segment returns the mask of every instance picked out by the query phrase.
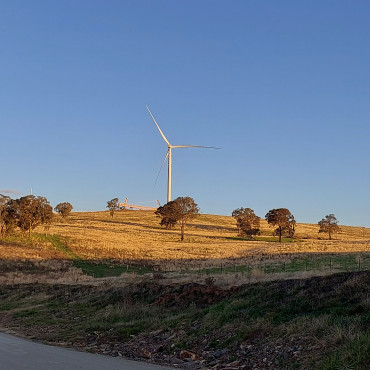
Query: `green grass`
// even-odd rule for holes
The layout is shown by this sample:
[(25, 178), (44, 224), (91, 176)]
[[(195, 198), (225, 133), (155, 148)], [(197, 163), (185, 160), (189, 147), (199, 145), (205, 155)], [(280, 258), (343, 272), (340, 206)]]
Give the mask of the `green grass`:
[(38, 234), (38, 237), (45, 240), (49, 241), (55, 248), (57, 250), (63, 254), (66, 259), (78, 260), (80, 257), (69, 248), (67, 244), (67, 239), (62, 237), (58, 235), (48, 235)]
[(299, 257), (286, 257), (284, 261), (271, 261), (271, 259), (267, 259), (266, 262), (261, 261), (260, 263), (252, 262), (247, 265), (230, 265), (225, 264), (208, 268), (193, 270), (195, 272), (210, 275), (224, 274), (233, 273), (251, 275), (252, 270), (259, 270), (265, 274), (280, 273), (290, 273), (308, 271), (330, 271), (334, 272), (347, 271), (361, 271), (370, 269), (370, 254), (366, 253), (362, 253), (360, 254), (344, 254), (322, 255), (315, 255)]
[(13, 233), (11, 234), (6, 234), (1, 240), (2, 243), (12, 245), (12, 244), (17, 245), (24, 245), (29, 246), (34, 245), (35, 241), (37, 241), (37, 235), (33, 234), (30, 238), (27, 234), (17, 233)]
[(105, 262), (107, 263), (102, 262), (86, 260), (82, 259), (68, 247), (68, 240), (58, 235), (48, 235), (38, 234), (37, 238), (48, 241), (54, 246), (56, 250), (63, 253), (64, 257), (73, 261), (73, 265), (78, 268), (81, 268), (84, 274), (97, 278), (100, 278), (114, 276), (118, 276), (125, 272), (130, 273), (144, 274), (153, 271), (152, 268), (145, 266), (140, 266), (124, 265), (115, 263)]
[(360, 334), (358, 338), (351, 340), (344, 345), (342, 347), (340, 351), (336, 351), (326, 356), (319, 368), (323, 370), (354, 369), (360, 370), (362, 369), (364, 370), (369, 368), (370, 360), (370, 333), (369, 332), (362, 334)]
[(34, 309), (27, 309), (25, 310), (24, 310), (17, 312), (13, 315), (14, 319), (28, 317), (32, 316), (36, 316), (37, 315), (37, 311)]

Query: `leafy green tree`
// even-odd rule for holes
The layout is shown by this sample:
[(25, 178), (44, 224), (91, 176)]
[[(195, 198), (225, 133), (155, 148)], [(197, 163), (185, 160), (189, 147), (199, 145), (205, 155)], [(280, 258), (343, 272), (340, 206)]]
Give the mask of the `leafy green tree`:
[(191, 197), (179, 197), (174, 200), (169, 202), (163, 206), (159, 207), (155, 213), (159, 217), (161, 218), (160, 226), (164, 226), (167, 228), (172, 228), (175, 224), (179, 223), (181, 230), (181, 241), (184, 241), (185, 227), (188, 221), (196, 217), (199, 213), (199, 207)]
[(232, 213), (232, 217), (236, 219), (237, 226), (239, 235), (246, 235), (251, 238), (253, 235), (258, 235), (260, 232), (260, 217), (256, 216), (253, 210), (249, 208), (245, 208), (241, 207), (242, 208), (235, 209)]
[(63, 203), (56, 204), (58, 205), (53, 209), (57, 212), (61, 214), (63, 218), (67, 217), (71, 212), (73, 208), (72, 204), (71, 204), (68, 202), (63, 202)]
[(332, 234), (337, 232), (341, 230), (340, 229), (338, 225), (338, 221), (333, 213), (325, 216), (322, 220), (318, 222), (319, 227), (320, 225), (319, 233), (325, 232), (324, 233), (329, 233), (329, 240), (333, 239), (332, 238)]
[(275, 234), (279, 236), (279, 242), (281, 242), (282, 236), (286, 235), (290, 237), (294, 237), (296, 220), (295, 222), (294, 217), (288, 209), (284, 208), (277, 209), (273, 209), (268, 212), (265, 216), (265, 218), (269, 224), (275, 227), (278, 226), (275, 230)]
[(29, 195), (15, 200), (10, 200), (8, 203), (8, 209), (9, 215), (12, 219), (16, 221), (17, 226), (23, 231), (28, 231), (30, 237), (31, 235), (31, 230), (40, 224), (51, 223), (53, 215), (53, 209), (49, 202), (45, 197)]
[(110, 212), (111, 217), (113, 218), (115, 211), (121, 210), (120, 209), (119, 203), (118, 205), (119, 199), (117, 198), (113, 198), (113, 199), (107, 202), (107, 204), (106, 208), (108, 208)]

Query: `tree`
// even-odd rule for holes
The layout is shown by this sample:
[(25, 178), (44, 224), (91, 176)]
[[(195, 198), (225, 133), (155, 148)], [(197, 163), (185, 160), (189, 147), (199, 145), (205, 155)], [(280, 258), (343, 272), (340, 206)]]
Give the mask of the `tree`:
[(155, 212), (156, 215), (161, 218), (160, 225), (166, 227), (166, 229), (172, 229), (177, 223), (177, 218), (175, 218), (174, 211), (174, 201), (170, 201), (164, 205), (159, 207)]
[(265, 216), (266, 221), (273, 226), (278, 226), (275, 230), (275, 234), (279, 236), (279, 242), (281, 242), (282, 235), (286, 235), (292, 238), (295, 232), (295, 226), (296, 222), (293, 216), (288, 209), (284, 208), (280, 208), (278, 209), (273, 209), (268, 212)]
[(241, 230), (240, 226), (241, 222), (240, 221), (244, 212), (245, 209), (242, 207), (237, 209), (236, 208), (233, 212), (232, 210), (232, 217), (236, 219), (237, 223), (238, 235), (241, 234)]
[(73, 207), (69, 202), (62, 202), (64, 203), (60, 203), (53, 209), (57, 212), (61, 214), (63, 218), (67, 217), (70, 213), (72, 211)]
[(52, 221), (53, 213), (53, 209), (49, 202), (46, 198), (40, 196), (36, 197), (32, 195), (30, 195), (14, 200), (10, 200), (8, 203), (8, 209), (9, 215), (16, 223), (19, 228), (23, 231), (28, 231), (31, 237), (31, 229), (33, 229), (37, 226), (41, 224), (49, 223)]
[(185, 240), (184, 239), (185, 225), (186, 227), (187, 222), (195, 217), (199, 214), (199, 207), (191, 197), (179, 197), (174, 200), (169, 202), (163, 206), (159, 207), (155, 213), (161, 220), (160, 224), (168, 229), (172, 228), (175, 224), (179, 223), (181, 228), (181, 241)]
[(334, 233), (338, 232), (340, 229), (338, 225), (338, 221), (333, 213), (325, 216), (322, 220), (318, 222), (319, 227), (320, 225), (319, 233), (320, 233), (324, 232), (329, 234), (329, 241), (333, 238), (330, 236)]
[(119, 199), (117, 198), (113, 198), (113, 199), (107, 202), (107, 204), (106, 208), (108, 208), (110, 212), (111, 217), (113, 218), (115, 211), (118, 211), (120, 208), (119, 203), (118, 205)]
[(8, 203), (11, 199), (11, 198), (2, 194), (0, 194), (0, 235), (3, 236), (8, 229), (10, 229), (11, 221), (8, 210)]
[(258, 235), (260, 231), (260, 217), (256, 216), (253, 210), (249, 208), (245, 208), (241, 207), (242, 208), (235, 209), (232, 213), (232, 215), (236, 220), (239, 236), (240, 235), (244, 234), (251, 238), (254, 235)]

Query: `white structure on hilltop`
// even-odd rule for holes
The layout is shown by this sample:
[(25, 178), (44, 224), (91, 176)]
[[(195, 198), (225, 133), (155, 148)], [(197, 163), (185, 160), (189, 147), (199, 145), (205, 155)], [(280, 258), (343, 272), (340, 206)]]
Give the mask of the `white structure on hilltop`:
[(164, 159), (163, 164), (168, 158), (168, 176), (167, 197), (167, 202), (171, 201), (171, 191), (172, 171), (172, 149), (177, 148), (204, 148), (215, 149), (219, 149), (221, 148), (205, 146), (187, 145), (171, 145), (170, 143), (163, 133), (155, 119), (148, 106), (146, 106), (147, 109), (152, 118), (156, 125), (162, 137), (167, 144), (168, 148), (168, 150)]

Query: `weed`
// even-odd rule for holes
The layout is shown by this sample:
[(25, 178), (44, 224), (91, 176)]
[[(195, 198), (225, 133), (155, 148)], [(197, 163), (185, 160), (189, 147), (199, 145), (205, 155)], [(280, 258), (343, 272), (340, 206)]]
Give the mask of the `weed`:
[(370, 335), (369, 331), (366, 333), (361, 334), (359, 338), (357, 338), (347, 341), (344, 346), (341, 346), (340, 349), (335, 350), (324, 359), (320, 368), (323, 370), (352, 369), (364, 370), (368, 368), (370, 361)]

